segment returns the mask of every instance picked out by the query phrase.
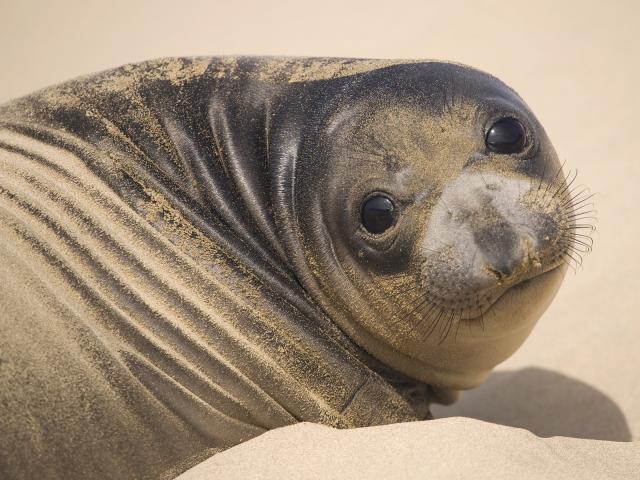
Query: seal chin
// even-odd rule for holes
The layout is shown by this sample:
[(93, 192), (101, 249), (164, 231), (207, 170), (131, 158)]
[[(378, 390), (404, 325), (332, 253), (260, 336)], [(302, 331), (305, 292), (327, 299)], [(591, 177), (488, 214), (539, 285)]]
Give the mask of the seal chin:
[(438, 347), (441, 358), (446, 358), (447, 362), (432, 363), (428, 358), (421, 359), (423, 370), (419, 376), (422, 380), (443, 388), (461, 390), (473, 388), (484, 382), (493, 368), (508, 358), (520, 347), (555, 296), (567, 269), (566, 264), (561, 264), (520, 282), (506, 289), (488, 309), (481, 315), (463, 320), (464, 325), (455, 339), (451, 339)]

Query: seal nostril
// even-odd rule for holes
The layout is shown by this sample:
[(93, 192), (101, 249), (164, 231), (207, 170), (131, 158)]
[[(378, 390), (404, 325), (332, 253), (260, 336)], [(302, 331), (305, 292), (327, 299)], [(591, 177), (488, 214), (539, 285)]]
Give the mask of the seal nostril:
[(485, 269), (489, 274), (495, 277), (500, 285), (505, 278), (506, 277), (510, 276), (511, 272), (507, 273), (504, 273), (496, 269), (486, 265)]

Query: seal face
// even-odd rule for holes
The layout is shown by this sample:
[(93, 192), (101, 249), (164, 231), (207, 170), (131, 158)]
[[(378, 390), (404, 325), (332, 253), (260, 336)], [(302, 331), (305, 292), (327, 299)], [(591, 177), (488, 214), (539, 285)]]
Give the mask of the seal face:
[(566, 266), (590, 247), (587, 196), (566, 180), (545, 131), (521, 99), (497, 79), (467, 67), (440, 62), (335, 59), (197, 58), (156, 60), (88, 76), (0, 106), (0, 310), (0, 386), (0, 401), (10, 422), (0, 423), (0, 462), (11, 477), (61, 476), (83, 478), (88, 470), (119, 478), (169, 478), (212, 453), (277, 427), (303, 420), (351, 428), (429, 418), (428, 403), (454, 401), (455, 390), (473, 387), (523, 342), (559, 287)]

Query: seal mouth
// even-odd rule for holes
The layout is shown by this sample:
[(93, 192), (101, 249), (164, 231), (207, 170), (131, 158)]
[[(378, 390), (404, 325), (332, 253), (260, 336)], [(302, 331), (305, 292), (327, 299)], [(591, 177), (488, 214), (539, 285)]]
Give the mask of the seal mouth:
[(454, 314), (459, 317), (459, 321), (472, 322), (477, 321), (482, 322), (484, 317), (505, 295), (516, 291), (525, 289), (532, 283), (563, 268), (565, 263), (559, 262), (544, 268), (539, 267), (527, 275), (522, 276), (518, 279), (509, 283), (501, 277), (496, 276), (498, 282), (491, 287), (463, 297), (453, 298), (448, 298), (436, 295), (431, 292), (427, 292), (433, 310), (449, 314)]
[(502, 289), (498, 292), (490, 297), (491, 299), (481, 310), (479, 313), (475, 312), (474, 316), (461, 316), (461, 321), (470, 322), (483, 321), (484, 315), (491, 311), (497, 303), (507, 295), (514, 292), (521, 291), (529, 287), (534, 281), (538, 281), (559, 271), (564, 267), (564, 263), (560, 263), (517, 281), (510, 285)]

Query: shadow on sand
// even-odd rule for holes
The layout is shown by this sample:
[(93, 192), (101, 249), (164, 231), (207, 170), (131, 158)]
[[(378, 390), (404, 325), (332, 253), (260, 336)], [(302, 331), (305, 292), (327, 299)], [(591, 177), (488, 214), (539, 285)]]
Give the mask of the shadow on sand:
[(494, 423), (526, 429), (541, 437), (562, 436), (578, 438), (617, 441), (631, 441), (631, 434), (625, 418), (621, 410), (613, 401), (600, 391), (578, 380), (548, 370), (537, 368), (528, 368), (520, 370), (493, 373), (486, 383), (474, 390), (464, 392), (457, 403), (449, 407), (433, 406), (432, 411), (436, 418), (456, 416), (469, 417)]

